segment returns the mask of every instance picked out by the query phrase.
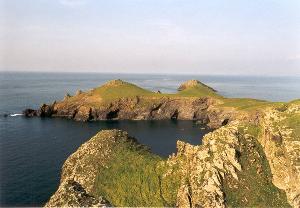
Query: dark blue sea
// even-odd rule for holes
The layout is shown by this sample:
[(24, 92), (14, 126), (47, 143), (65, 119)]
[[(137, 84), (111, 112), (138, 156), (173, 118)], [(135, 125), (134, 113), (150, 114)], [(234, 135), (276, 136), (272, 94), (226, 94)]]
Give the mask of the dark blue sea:
[[(153, 152), (164, 157), (176, 151), (176, 140), (181, 139), (193, 144), (200, 144), (202, 136), (208, 131), (202, 129), (194, 123), (189, 121), (108, 121), (84, 123), (55, 118), (33, 118), (27, 119), (19, 115), (25, 108), (37, 108), (43, 103), (49, 103), (53, 101), (62, 99), (66, 93), (74, 93), (77, 89), (86, 90), (96, 87), (112, 79), (122, 79), (151, 90), (159, 90), (163, 92), (175, 92), (180, 83), (190, 79), (197, 79), (214, 88), (221, 94), (228, 97), (247, 97), (273, 101), (289, 101), (300, 97), (300, 77), (258, 77), (226, 76), (160, 75), (114, 74), (72, 73), (24, 73), (0, 72), (0, 202), (0, 206), (42, 206), (57, 189), (59, 182), (61, 166), (68, 156), (72, 153), (83, 143), (100, 130), (115, 128), (126, 130), (132, 135), (138, 138), (139, 142), (149, 146)], [(7, 117), (2, 116), (5, 114), (12, 115)]]

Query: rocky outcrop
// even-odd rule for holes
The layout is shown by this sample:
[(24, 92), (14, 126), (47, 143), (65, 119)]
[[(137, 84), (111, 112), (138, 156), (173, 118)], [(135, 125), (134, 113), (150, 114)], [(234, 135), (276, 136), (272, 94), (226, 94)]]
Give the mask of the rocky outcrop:
[(46, 207), (111, 207), (107, 200), (106, 200), (102, 197), (95, 198), (95, 197), (87, 193), (85, 189), (78, 182), (71, 180), (69, 181), (63, 181), (60, 185), (60, 186), (55, 195), (51, 197), (51, 199), (46, 205)]
[(284, 122), (290, 119), (294, 116), (299, 115), (296, 119), (300, 119), (300, 105), (292, 104), (284, 110), (273, 109), (269, 109), (265, 114), (263, 119), (261, 119), (262, 131), (262, 135), (258, 138), (263, 147), (268, 160), (270, 165), (273, 176), (273, 183), (279, 188), (285, 190), (288, 199), (290, 204), (294, 207), (300, 207), (300, 140), (299, 135), (293, 135), (293, 131), (296, 130), (288, 126), (288, 122)]
[(39, 110), (29, 109), (25, 109), (23, 112), (23, 114), (27, 117), (32, 117), (36, 116), (45, 117), (51, 117), (53, 115), (54, 111), (53, 109), (56, 103), (55, 101), (54, 103), (50, 105), (44, 104), (42, 104)]
[[(192, 145), (181, 141), (177, 142), (177, 152), (164, 161), (159, 160), (149, 161), (149, 156), (145, 157), (145, 164), (153, 163), (153, 167), (147, 170), (145, 176), (139, 174), (134, 186), (125, 173), (119, 175), (119, 171), (130, 170), (132, 165), (135, 173), (146, 167), (138, 165), (134, 167), (134, 163), (126, 160), (133, 157), (140, 160), (143, 156), (140, 150), (135, 148), (139, 146), (135, 139), (129, 137), (127, 133), (119, 130), (101, 131), (90, 140), (84, 144), (73, 154), (68, 158), (63, 167), (60, 185), (57, 192), (52, 197), (46, 206), (82, 206), (86, 204), (100, 206), (108, 204), (105, 198), (109, 198), (112, 205), (123, 206), (136, 206), (140, 204), (128, 201), (124, 205), (119, 201), (126, 200), (127, 194), (139, 198), (140, 194), (148, 200), (140, 206), (162, 206), (195, 207), (238, 207), (255, 206), (264, 207), (268, 206), (277, 207), (288, 207), (286, 196), (293, 207), (297, 207), (297, 186), (298, 182), (295, 178), (298, 173), (289, 171), (297, 168), (290, 158), (286, 158), (283, 163), (279, 164), (269, 151), (269, 147), (264, 145), (260, 137), (258, 141), (259, 127), (235, 121), (204, 136), (201, 145)], [(276, 177), (288, 176), (289, 182), (279, 186)], [(152, 189), (148, 192), (144, 183), (154, 179), (158, 180), (155, 186), (151, 184)], [(117, 180), (114, 184), (119, 187), (108, 186), (100, 183), (107, 183), (109, 179)], [(283, 171), (277, 171), (285, 162), (286, 175), (280, 175)], [(148, 197), (157, 197), (161, 201), (151, 202)], [(114, 173), (117, 177), (112, 176), (110, 170), (114, 166)], [(124, 143), (128, 143), (120, 149), (116, 147)], [(72, 193), (77, 190), (83, 194)], [(98, 180), (104, 176), (105, 180)], [(85, 199), (78, 199), (78, 195)], [(117, 163), (121, 168), (116, 168)], [(135, 186), (140, 183), (140, 188)], [(72, 188), (74, 184), (78, 188)], [(114, 195), (114, 187), (117, 195)], [(71, 193), (71, 199), (67, 196)], [(129, 191), (130, 186), (134, 187)], [(137, 152), (129, 157), (133, 152)], [(142, 188), (146, 188), (144, 192)], [(285, 193), (281, 189), (285, 189)], [(119, 193), (123, 193), (122, 197)]]
[[(213, 128), (219, 127), (234, 119), (238, 114), (230, 108), (215, 108), (215, 105), (220, 104), (221, 101), (212, 97), (211, 94), (205, 94), (206, 93), (214, 93), (215, 90), (196, 80), (192, 80), (184, 83), (178, 88), (181, 92), (195, 87), (195, 92), (205, 92), (204, 96), (194, 95), (172, 95), (150, 92), (131, 84), (125, 82), (121, 80), (112, 80), (99, 88), (86, 92), (78, 91), (74, 97), (67, 94), (63, 100), (49, 105), (44, 104), (37, 110), (28, 109), (23, 112), (28, 117), (36, 116), (51, 117), (62, 117), (79, 121), (110, 120), (161, 120), (166, 119), (189, 120), (196, 120)], [(106, 98), (111, 96), (110, 93), (118, 95), (113, 98)], [(120, 92), (126, 88), (125, 93)]]
[(217, 109), (213, 107), (215, 101), (209, 98), (169, 98), (165, 97), (157, 99), (151, 99), (150, 102), (147, 98), (137, 97), (130, 98), (121, 98), (108, 104), (102, 105), (97, 108), (93, 106), (70, 103), (65, 102), (61, 103), (57, 103), (50, 105), (42, 105), (39, 110), (26, 109), (23, 113), (28, 117), (36, 116), (53, 117), (62, 117), (79, 121), (113, 120), (164, 120), (168, 119), (183, 120), (195, 120), (212, 128), (217, 128), (224, 125), (242, 115), (242, 114), (230, 109)]
[(39, 111), (32, 109), (25, 109), (23, 112), (23, 113), (26, 117), (30, 117), (39, 116)]
[(214, 92), (218, 92), (216, 90), (212, 88), (207, 85), (204, 84), (197, 80), (191, 80), (187, 81), (180, 85), (180, 88), (179, 86), (178, 91), (182, 91), (186, 89), (196, 87), (200, 85), (204, 87), (209, 89), (210, 90)]
[(47, 207), (68, 206), (86, 206), (107, 205), (109, 204), (104, 197), (100, 196), (96, 199), (91, 193), (96, 179), (97, 171), (101, 168), (106, 167), (106, 165), (109, 161), (112, 151), (117, 144), (124, 142), (136, 142), (134, 138), (129, 137), (127, 133), (119, 130), (101, 131), (87, 142), (82, 145), (78, 150), (67, 159), (63, 166), (59, 188), (46, 205)]
[(194, 120), (216, 130), (204, 136), (201, 145), (193, 145), (179, 141), (177, 143), (178, 152), (165, 160), (149, 152), (148, 149), (139, 144), (125, 132), (117, 130), (107, 131), (101, 131), (69, 157), (63, 167), (60, 186), (57, 191), (50, 199), (46, 206), (105, 206), (110, 204), (118, 206), (167, 206), (190, 207), (284, 207), (300, 207), (300, 145), (300, 105), (299, 101), (286, 104), (278, 104), (250, 99), (227, 99), (215, 94), (215, 90), (196, 80), (192, 80), (182, 84), (177, 94), (165, 94), (151, 92), (120, 80), (113, 80), (100, 87), (87, 92), (79, 92), (74, 96), (67, 96), (64, 100), (47, 105), (43, 104), (39, 110), (28, 109), (24, 111), (25, 116), (60, 117), (82, 121), (107, 120), (160, 120), (165, 119)]
[(112, 80), (99, 87), (86, 92), (79, 91), (73, 96), (68, 95), (62, 100), (48, 105), (44, 104), (37, 110), (28, 109), (23, 112), (28, 117), (36, 116), (51, 117), (60, 117), (82, 121), (113, 120), (165, 120), (169, 119), (182, 120), (194, 120), (206, 125), (211, 128), (218, 128), (235, 120), (243, 120), (252, 123), (258, 123), (258, 117), (261, 112), (253, 113), (249, 113), (246, 111), (240, 111), (233, 107), (221, 106), (227, 100), (216, 94), (216, 90), (196, 80), (191, 80), (184, 83), (179, 87), (179, 92), (175, 94), (167, 94), (151, 92), (129, 83), (119, 80)]
[(180, 188), (179, 188), (177, 196), (177, 206), (182, 207), (225, 207), (225, 195), (223, 191), (222, 182), (226, 174), (229, 174), (238, 181), (237, 171), (242, 171), (241, 166), (238, 160), (238, 147), (239, 143), (237, 127), (231, 126), (232, 127), (221, 128), (212, 133), (207, 134), (203, 139), (203, 145), (199, 146), (195, 146), (179, 141), (177, 143), (178, 152), (176, 156), (171, 156), (167, 162), (170, 167), (175, 166), (179, 166), (181, 175), (182, 175)]

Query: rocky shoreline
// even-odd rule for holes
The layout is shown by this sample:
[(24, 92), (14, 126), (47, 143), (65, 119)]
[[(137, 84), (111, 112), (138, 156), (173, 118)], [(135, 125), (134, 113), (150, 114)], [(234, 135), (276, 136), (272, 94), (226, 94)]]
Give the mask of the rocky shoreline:
[(43, 104), (38, 110), (26, 109), (23, 114), (28, 117), (58, 117), (82, 121), (113, 120), (161, 120), (165, 119), (186, 120), (193, 120), (216, 130), (205, 135), (202, 141), (203, 145), (192, 145), (181, 141), (177, 142), (177, 153), (172, 155), (166, 160), (150, 152), (148, 148), (140, 144), (125, 132), (119, 130), (101, 131), (82, 146), (66, 160), (63, 166), (60, 186), (46, 205), (47, 207), (66, 206), (95, 206), (99, 207), (108, 206), (205, 207), (300, 207), (300, 129), (300, 99), (287, 103), (275, 103), (251, 99), (225, 98), (221, 96), (212, 88), (196, 80), (191, 80), (184, 83), (178, 88), (178, 92), (174, 94), (155, 93), (121, 80), (112, 80), (101, 86), (86, 92), (78, 91), (74, 96), (66, 95), (62, 101), (55, 101), (51, 104)]
[[(61, 185), (46, 206), (111, 206), (159, 206), (198, 207), (300, 207), (300, 187), (296, 184), (300, 184), (300, 166), (299, 162), (300, 150), (300, 137), (291, 137), (292, 130), (286, 131), (290, 127), (285, 126), (280, 137), (276, 136), (278, 132), (273, 129), (276, 121), (269, 119), (275, 116), (282, 118), (293, 113), (300, 114), (300, 105), (291, 105), (283, 112), (274, 109), (266, 112), (263, 118), (265, 121), (256, 126), (240, 121), (232, 122), (204, 136), (202, 145), (192, 145), (181, 141), (177, 141), (177, 153), (169, 156), (167, 160), (159, 159), (147, 150), (140, 150), (140, 145), (125, 132), (118, 130), (109, 130), (101, 131), (90, 140), (81, 146), (65, 163), (62, 170)], [(151, 154), (152, 168), (146, 173), (142, 171), (145, 167), (141, 164), (134, 165), (130, 159), (142, 157), (142, 161), (147, 161), (143, 154)], [(132, 183), (130, 179), (132, 173), (124, 174), (124, 167), (129, 169), (133, 164), (134, 172), (141, 171), (139, 175), (140, 181)], [(75, 183), (84, 190), (84, 195), (73, 194), (75, 188), (67, 189), (71, 183)], [(152, 174), (160, 180), (157, 186), (150, 185), (150, 179)], [(147, 190), (151, 186), (151, 191), (141, 195), (143, 189)], [(95, 200), (82, 198), (87, 194)], [(133, 199), (128, 200), (127, 195), (134, 195)], [(281, 146), (277, 145), (279, 138), (282, 142)], [(110, 171), (114, 171), (117, 176), (112, 176)], [(118, 174), (125, 178), (120, 181)], [(121, 165), (120, 161), (130, 161)], [(155, 201), (155, 192), (159, 197)], [(106, 180), (116, 181), (111, 183)], [(98, 179), (104, 177), (103, 181)], [(127, 154), (122, 154), (123, 150)]]
[[(257, 115), (253, 114), (249, 114), (237, 111), (233, 108), (219, 107), (222, 102), (219, 95), (217, 95), (215, 90), (195, 80), (191, 80), (184, 83), (178, 88), (179, 93), (194, 90), (193, 94), (182, 95), (180, 94), (172, 94), (142, 93), (133, 93), (128, 96), (123, 96), (121, 93), (113, 99), (108, 100), (94, 89), (85, 93), (80, 91), (73, 96), (68, 95), (61, 101), (55, 101), (51, 104), (44, 104), (37, 110), (27, 109), (23, 112), (26, 117), (58, 117), (72, 119), (78, 121), (116, 120), (162, 120), (166, 119), (183, 120), (194, 120), (200, 123), (205, 124), (211, 128), (217, 128), (237, 118), (243, 117), (251, 122), (257, 122)], [(113, 93), (123, 87), (130, 85), (131, 89), (127, 91), (134, 90), (138, 87), (120, 80), (113, 80), (100, 87), (98, 91), (102, 88)], [(198, 93), (206, 92), (203, 96), (199, 96)]]

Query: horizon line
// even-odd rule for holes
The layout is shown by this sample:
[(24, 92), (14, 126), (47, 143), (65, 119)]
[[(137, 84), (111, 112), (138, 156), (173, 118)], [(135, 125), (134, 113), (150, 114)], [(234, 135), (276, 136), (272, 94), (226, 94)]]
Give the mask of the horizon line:
[(130, 75), (128, 74), (137, 75), (175, 75), (173, 76), (180, 75), (187, 75), (210, 76), (251, 76), (255, 77), (259, 76), (276, 77), (300, 77), (300, 74), (277, 74), (273, 75), (267, 74), (229, 74), (215, 73), (211, 74), (205, 73), (188, 73), (190, 72), (184, 73), (172, 73), (168, 72), (162, 73), (152, 72), (154, 73), (148, 72), (144, 72), (140, 73), (136, 72), (109, 72), (89, 71), (53, 71), (47, 70), (43, 71), (29, 70), (4, 70), (0, 69), (0, 73), (46, 73), (51, 74), (49, 73), (64, 74), (119, 74)]

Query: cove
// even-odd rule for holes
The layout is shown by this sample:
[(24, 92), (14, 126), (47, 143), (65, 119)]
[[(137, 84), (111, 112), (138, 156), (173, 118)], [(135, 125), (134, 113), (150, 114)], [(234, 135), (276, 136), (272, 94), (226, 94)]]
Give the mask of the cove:
[(191, 121), (162, 120), (160, 121), (108, 121), (86, 122), (78, 122), (70, 120), (55, 118), (32, 118), (28, 119), (22, 116), (16, 117), (11, 117), (1, 118), (2, 125), (1, 154), (2, 185), (1, 190), (1, 206), (43, 206), (49, 198), (55, 191), (59, 184), (61, 168), (67, 157), (75, 151), (82, 144), (88, 140), (99, 131), (105, 129), (119, 129), (127, 131), (129, 135), (134, 136), (140, 143), (149, 147), (153, 153), (157, 154), (164, 158), (171, 154), (176, 152), (176, 142), (178, 139), (194, 144), (201, 144), (201, 140), (204, 134), (210, 132)]

